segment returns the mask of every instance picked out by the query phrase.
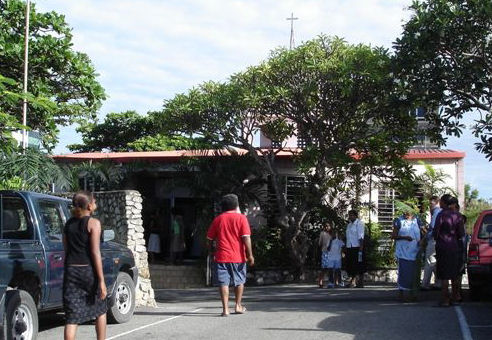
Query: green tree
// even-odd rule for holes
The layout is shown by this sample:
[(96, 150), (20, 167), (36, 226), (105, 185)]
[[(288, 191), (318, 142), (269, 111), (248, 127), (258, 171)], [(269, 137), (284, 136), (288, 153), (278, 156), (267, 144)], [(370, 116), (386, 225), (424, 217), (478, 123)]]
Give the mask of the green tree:
[[(50, 149), (57, 143), (57, 125), (66, 125), (71, 123), (94, 119), (105, 95), (103, 88), (96, 79), (97, 75), (93, 66), (88, 56), (73, 49), (71, 29), (65, 21), (65, 17), (54, 12), (42, 13), (37, 12), (33, 3), (30, 14), (29, 57), (29, 73), (28, 90), (36, 97), (48, 98), (57, 104), (50, 107), (39, 107), (28, 101), (28, 125), (31, 129), (40, 131), (43, 137), (44, 146)], [(22, 93), (22, 87), (24, 56), (25, 1), (17, 0), (0, 0), (0, 74), (16, 81), (12, 93)], [(0, 106), (3, 112), (16, 118), (17, 122), (21, 122), (21, 101), (10, 101), (0, 97)]]
[(472, 189), (470, 184), (465, 184), (465, 188), (464, 192), (465, 196), (465, 209), (469, 206), (479, 198), (479, 191), (476, 189)]
[[(404, 26), (402, 36), (395, 41), (396, 60), (399, 66), (396, 77), (408, 86), (407, 95), (420, 106), (429, 107), (428, 118), (432, 123), (429, 133), (433, 139), (443, 144), (446, 139), (445, 135), (461, 135), (463, 115), (475, 110), (481, 114), (472, 128), (474, 133), (480, 140), (475, 147), (492, 161), (492, 41), (489, 36), (492, 29), (492, 2), (488, 0), (421, 0), (413, 2), (410, 8), (413, 13), (410, 19)], [(440, 110), (432, 109), (441, 106)]]
[(465, 183), (465, 208), (463, 214), (467, 217), (466, 227), (468, 232), (471, 233), (474, 225), (478, 217), (483, 210), (492, 209), (492, 203), (485, 199), (480, 198), (478, 189), (472, 189), (471, 185)]
[(67, 189), (66, 177), (60, 167), (47, 154), (35, 149), (27, 148), (24, 153), (20, 152), (13, 152), (0, 154), (0, 187), (7, 189), (15, 189), (30, 190), (40, 192), (50, 192), (53, 184), (58, 188)]
[(145, 136), (133, 142), (127, 144), (127, 149), (134, 151), (160, 151), (183, 150), (200, 150), (212, 148), (212, 145), (203, 140), (203, 138), (195, 138), (177, 135), (166, 135), (162, 133), (153, 136)]
[(456, 195), (455, 190), (445, 185), (450, 176), (441, 169), (435, 169), (432, 165), (421, 162), (420, 164), (424, 165), (425, 171), (415, 177), (415, 182), (418, 186), (417, 190), (423, 195), (424, 202), (426, 206), (423, 208), (426, 208), (429, 201), (432, 196), (441, 196), (446, 193)]
[[(166, 102), (163, 112), (155, 116), (167, 129), (173, 128), (182, 133), (200, 136), (213, 145), (246, 150), (269, 180), (276, 199), (276, 224), (281, 228), (283, 240), (293, 265), (302, 273), (308, 251), (311, 246), (308, 223), (310, 211), (321, 205), (326, 206), (333, 216), (341, 216), (349, 204), (356, 204), (357, 189), (363, 190), (359, 184), (369, 173), (384, 180), (391, 180), (395, 174), (402, 176), (409, 173), (409, 167), (402, 157), (413, 142), (415, 134), (415, 120), (409, 113), (408, 102), (397, 95), (399, 83), (393, 82), (391, 58), (386, 50), (362, 45), (350, 45), (340, 39), (322, 36), (291, 50), (281, 49), (274, 51), (268, 61), (232, 76), (226, 83), (207, 82)], [(262, 130), (271, 140), (282, 141), (293, 135), (306, 141), (306, 148), (283, 150), (292, 152), (300, 173), (306, 175), (295, 199), (288, 198), (285, 191), (285, 177), (279, 166), (278, 153), (283, 149), (261, 148), (254, 143), (255, 137)]]
[[(22, 129), (22, 125), (18, 123), (15, 117), (7, 113), (3, 112), (1, 105), (0, 107), (0, 153), (12, 152), (15, 147), (16, 143), (12, 136), (13, 131)], [(4, 77), (0, 74), (0, 101), (12, 101), (17, 102), (20, 96), (8, 91), (8, 85), (12, 86), (16, 83), (11, 79)]]
[(156, 133), (152, 119), (147, 116), (143, 116), (134, 111), (127, 111), (119, 113), (109, 113), (102, 123), (96, 122), (84, 124), (77, 128), (77, 131), (82, 134), (82, 144), (75, 144), (67, 146), (70, 150), (78, 152), (107, 151), (128, 151), (128, 144), (137, 140), (145, 136), (153, 135)]
[(154, 120), (154, 113), (145, 116), (141, 115), (134, 111), (126, 111), (119, 113), (111, 113), (106, 116), (103, 122), (96, 122), (84, 124), (77, 128), (77, 131), (82, 134), (82, 144), (77, 144), (69, 145), (68, 148), (73, 151), (80, 152), (115, 151), (159, 151), (205, 149), (212, 147), (202, 139), (176, 135), (163, 130), (159, 133)]

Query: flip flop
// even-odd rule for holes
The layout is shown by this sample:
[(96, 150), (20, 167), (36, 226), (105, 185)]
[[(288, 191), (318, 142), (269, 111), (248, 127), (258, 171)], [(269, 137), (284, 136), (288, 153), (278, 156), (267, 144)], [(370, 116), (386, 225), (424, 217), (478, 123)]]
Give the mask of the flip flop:
[(229, 313), (221, 313), (221, 317), (228, 317), (229, 315)]
[(236, 309), (235, 314), (244, 314), (247, 310), (245, 306), (242, 306), (242, 310), (240, 311), (237, 310)]

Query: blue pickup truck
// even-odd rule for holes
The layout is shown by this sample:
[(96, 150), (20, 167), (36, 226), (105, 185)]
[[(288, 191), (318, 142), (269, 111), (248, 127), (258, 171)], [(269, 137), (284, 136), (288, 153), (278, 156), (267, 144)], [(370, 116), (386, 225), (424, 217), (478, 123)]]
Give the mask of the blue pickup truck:
[[(22, 191), (0, 191), (0, 339), (20, 339), (31, 340), (36, 339), (38, 328), (38, 312), (55, 312), (62, 310), (62, 291), (64, 267), (64, 252), (62, 240), (63, 226), (70, 216), (70, 200), (54, 196)], [(108, 318), (110, 322), (122, 323), (131, 319), (135, 307), (135, 288), (138, 275), (133, 256), (130, 250), (124, 246), (110, 241), (115, 234), (110, 230), (105, 230), (101, 246), (101, 250), (105, 280), (108, 288), (109, 300)]]

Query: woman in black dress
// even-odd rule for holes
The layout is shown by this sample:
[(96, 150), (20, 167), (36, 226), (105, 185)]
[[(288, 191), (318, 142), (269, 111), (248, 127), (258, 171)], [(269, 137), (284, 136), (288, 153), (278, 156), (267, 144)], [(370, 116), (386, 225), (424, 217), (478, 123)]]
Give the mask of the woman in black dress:
[(63, 289), (63, 300), (66, 322), (64, 333), (64, 340), (70, 340), (75, 339), (77, 325), (96, 319), (95, 326), (98, 340), (106, 339), (106, 317), (107, 305), (106, 300), (107, 290), (104, 279), (100, 248), (101, 227), (100, 220), (90, 217), (97, 207), (94, 197), (88, 192), (77, 192), (73, 198), (73, 205), (72, 216), (67, 222), (64, 228), (65, 265)]

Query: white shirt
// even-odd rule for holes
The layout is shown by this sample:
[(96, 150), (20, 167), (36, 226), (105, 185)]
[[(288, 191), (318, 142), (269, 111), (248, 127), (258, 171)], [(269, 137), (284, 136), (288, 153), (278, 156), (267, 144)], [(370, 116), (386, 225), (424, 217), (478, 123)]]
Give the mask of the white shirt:
[(346, 244), (347, 248), (360, 247), (360, 243), (359, 241), (360, 239), (364, 239), (364, 224), (361, 220), (357, 219), (352, 222), (348, 223), (346, 231)]

